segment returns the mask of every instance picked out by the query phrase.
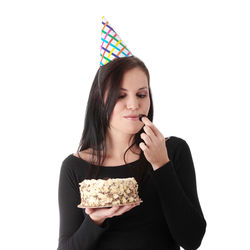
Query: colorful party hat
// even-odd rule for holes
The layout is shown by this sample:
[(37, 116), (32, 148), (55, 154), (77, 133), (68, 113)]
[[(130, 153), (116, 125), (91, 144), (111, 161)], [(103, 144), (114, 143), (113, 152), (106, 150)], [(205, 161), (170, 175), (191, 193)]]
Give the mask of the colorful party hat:
[(117, 58), (132, 56), (131, 52), (129, 51), (124, 43), (118, 35), (111, 26), (109, 22), (103, 17), (102, 18), (102, 22), (101, 43), (101, 51), (100, 56), (101, 54), (100, 66), (102, 66), (113, 60)]

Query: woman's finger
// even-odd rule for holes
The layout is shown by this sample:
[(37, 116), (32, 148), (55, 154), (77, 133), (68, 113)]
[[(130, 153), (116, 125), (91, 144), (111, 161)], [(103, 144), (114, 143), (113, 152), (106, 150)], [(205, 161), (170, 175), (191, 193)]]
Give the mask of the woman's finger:
[(146, 146), (144, 142), (140, 142), (142, 143), (139, 143), (139, 146), (143, 151), (145, 154), (148, 150), (148, 147)]
[(90, 208), (86, 208), (85, 211), (85, 213), (89, 215), (94, 212), (94, 209)]
[(153, 141), (156, 136), (154, 132), (153, 131), (149, 126), (145, 125), (143, 128), (145, 132), (150, 138), (152, 141)]
[(146, 145), (150, 145), (152, 142), (149, 136), (145, 133), (141, 133), (140, 136), (144, 141), (146, 144)]
[(151, 121), (146, 117), (142, 117), (142, 119), (141, 119), (143, 123), (151, 128), (154, 133), (157, 137), (163, 137), (163, 135), (161, 133)]
[(120, 207), (118, 206), (114, 206), (110, 208), (109, 208), (106, 213), (106, 216), (110, 218), (114, 216), (113, 214), (117, 212), (118, 211)]

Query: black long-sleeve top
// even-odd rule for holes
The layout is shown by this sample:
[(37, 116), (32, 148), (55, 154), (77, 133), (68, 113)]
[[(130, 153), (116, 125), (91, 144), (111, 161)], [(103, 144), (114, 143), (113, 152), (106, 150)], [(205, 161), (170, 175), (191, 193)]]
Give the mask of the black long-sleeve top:
[[(197, 249), (200, 245), (206, 230), (206, 223), (200, 205), (197, 193), (195, 169), (190, 149), (186, 141), (178, 137), (172, 136), (166, 141), (166, 145), (170, 161), (158, 169), (154, 171), (150, 163), (143, 157), (131, 163), (117, 166), (101, 166), (99, 170), (99, 174), (98, 178), (124, 178), (131, 177), (131, 169), (139, 168), (144, 164), (149, 170), (140, 184), (138, 191), (140, 197), (143, 201), (140, 205), (121, 215), (106, 219), (101, 226), (96, 225), (86, 213), (85, 215), (85, 210), (77, 207), (81, 201), (80, 196), (79, 183), (86, 178), (86, 173), (89, 163), (85, 160), (71, 154), (63, 160), (60, 173), (58, 196), (59, 200), (60, 224), (58, 246), (58, 250), (130, 250), (142, 249), (145, 250), (175, 250), (180, 249), (180, 246), (186, 250), (192, 250)], [(94, 169), (99, 166), (91, 165)]]

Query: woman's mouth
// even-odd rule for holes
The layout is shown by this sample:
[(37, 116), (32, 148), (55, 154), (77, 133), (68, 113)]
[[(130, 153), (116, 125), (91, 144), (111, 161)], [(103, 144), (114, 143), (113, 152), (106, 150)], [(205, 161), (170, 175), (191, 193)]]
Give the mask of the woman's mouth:
[(132, 115), (128, 116), (124, 116), (124, 118), (125, 118), (132, 121), (138, 121), (139, 119), (139, 115)]

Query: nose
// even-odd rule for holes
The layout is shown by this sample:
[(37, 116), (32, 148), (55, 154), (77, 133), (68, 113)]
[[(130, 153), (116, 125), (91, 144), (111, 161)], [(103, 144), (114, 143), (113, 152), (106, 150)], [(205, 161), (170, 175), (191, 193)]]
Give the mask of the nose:
[(130, 109), (134, 110), (138, 109), (139, 105), (139, 103), (137, 99), (138, 98), (132, 97), (130, 98), (128, 98), (127, 104), (126, 104), (128, 109)]

